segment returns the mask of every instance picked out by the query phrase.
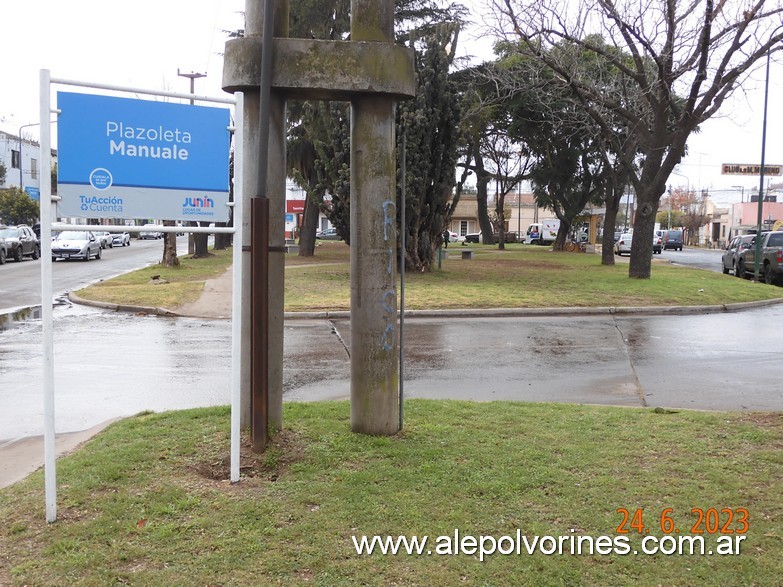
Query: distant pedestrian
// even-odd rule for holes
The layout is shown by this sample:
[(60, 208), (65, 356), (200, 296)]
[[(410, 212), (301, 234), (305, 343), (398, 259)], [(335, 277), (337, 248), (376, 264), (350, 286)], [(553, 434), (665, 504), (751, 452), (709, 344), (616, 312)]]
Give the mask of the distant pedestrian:
[(450, 234), (448, 230), (445, 230), (443, 234), (444, 248), (448, 249), (448, 245), (450, 241)]

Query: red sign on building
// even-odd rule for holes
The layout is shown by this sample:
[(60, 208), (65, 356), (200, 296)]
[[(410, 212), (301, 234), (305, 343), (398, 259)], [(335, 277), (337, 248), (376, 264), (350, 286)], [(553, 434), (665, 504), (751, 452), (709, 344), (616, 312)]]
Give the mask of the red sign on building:
[(294, 214), (304, 213), (305, 205), (305, 200), (286, 200), (286, 212), (289, 213), (296, 213)]

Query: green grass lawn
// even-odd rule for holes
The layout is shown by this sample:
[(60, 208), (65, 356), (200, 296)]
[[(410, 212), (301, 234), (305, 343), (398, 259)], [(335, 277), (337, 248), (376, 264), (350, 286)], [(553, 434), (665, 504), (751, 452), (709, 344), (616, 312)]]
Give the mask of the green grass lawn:
[[(285, 404), (284, 428), (264, 455), (243, 454), (243, 480), (234, 486), (228, 482), (229, 415), (227, 407), (142, 415), (114, 424), (80, 450), (58, 462), (59, 520), (48, 526), (44, 521), (43, 477), (40, 472), (0, 493), (0, 565), (14, 585), (430, 585), (779, 585), (783, 574), (783, 496), (783, 419), (780, 415), (686, 412), (565, 405), (408, 400), (404, 431), (393, 437), (374, 437), (350, 433), (348, 402)], [(619, 536), (623, 508), (633, 514), (640, 508), (650, 536), (662, 538), (661, 515), (675, 524), (681, 535), (693, 535), (694, 508), (722, 510), (718, 533), (702, 535), (708, 548), (714, 548), (721, 531), (740, 530), (739, 511), (748, 509), (748, 527), (738, 555), (569, 554), (534, 554), (448, 555), (357, 555), (352, 537), (380, 535), (428, 536), (430, 550), (445, 550), (444, 536), (517, 536), (612, 536)], [(626, 522), (628, 548), (640, 550), (642, 537)], [(736, 515), (728, 524), (728, 509)]]
[[(603, 266), (598, 254), (555, 253), (544, 247), (509, 245), (507, 251), (498, 251), (495, 246), (471, 245), (476, 254), (474, 260), (462, 260), (459, 255), (452, 255), (443, 262), (440, 270), (406, 275), (406, 309), (457, 309), (628, 306), (706, 305), (753, 301), (783, 297), (781, 288), (738, 279), (710, 271), (673, 266), (658, 257), (654, 260), (651, 279), (629, 279), (627, 257), (612, 266)], [(169, 269), (156, 265), (99, 283), (77, 292), (80, 297), (105, 302), (176, 309), (179, 305), (198, 299), (206, 279), (219, 276), (231, 264), (231, 251), (227, 249), (207, 259), (181, 259), (181, 266)], [(350, 308), (350, 282), (349, 249), (343, 242), (323, 242), (311, 259), (286, 254), (285, 311), (346, 310)], [(159, 275), (169, 283), (162, 285), (151, 285), (151, 275)], [(452, 246), (448, 251), (459, 252), (462, 247)]]
[[(262, 456), (243, 450), (241, 483), (228, 482), (229, 415), (227, 407), (140, 415), (115, 424), (58, 464), (59, 521), (45, 524), (42, 472), (0, 492), (0, 584), (29, 585), (423, 585), (780, 585), (783, 574), (783, 496), (783, 418), (782, 414), (712, 413), (567, 405), (408, 400), (404, 430), (394, 437), (371, 437), (350, 432), (348, 402), (290, 403), (284, 406), (284, 428)], [(405, 277), (407, 308), (480, 308), (721, 304), (781, 297), (779, 289), (710, 272), (674, 267), (655, 259), (651, 280), (629, 280), (626, 263), (604, 268), (598, 255), (553, 253), (544, 248), (512, 246), (506, 252), (475, 244), (476, 259), (448, 258), (439, 270)], [(79, 296), (119, 303), (169, 307), (197, 298), (205, 280), (221, 274), (230, 264), (230, 250), (206, 260), (186, 260), (175, 270), (153, 267), (81, 290)], [(313, 259), (286, 256), (286, 310), (349, 308), (348, 246), (324, 242)], [(455, 531), (468, 538), (460, 555), (357, 554), (353, 540), (366, 536), (429, 536), (428, 551), (442, 552)], [(670, 541), (702, 531), (706, 549), (715, 551), (720, 540), (734, 544), (741, 529), (740, 554), (643, 555), (642, 540), (651, 537)], [(469, 537), (491, 546), (490, 541), (549, 536), (564, 543), (564, 554), (528, 553), (479, 555)], [(588, 542), (604, 536), (626, 540), (628, 553), (588, 554)], [(584, 555), (569, 552), (572, 537), (587, 537)], [(170, 284), (150, 286), (151, 275), (158, 274)], [(698, 522), (698, 511), (708, 512), (708, 519)]]

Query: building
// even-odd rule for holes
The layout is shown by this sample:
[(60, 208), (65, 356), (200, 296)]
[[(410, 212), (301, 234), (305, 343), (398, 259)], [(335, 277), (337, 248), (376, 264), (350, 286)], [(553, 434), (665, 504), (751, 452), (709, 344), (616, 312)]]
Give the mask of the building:
[[(0, 189), (21, 188), (25, 191), (34, 199), (38, 200), (42, 170), (40, 166), (39, 143), (0, 130), (0, 161), (6, 170), (5, 177), (0, 179)], [(52, 150), (52, 160), (56, 165), (56, 151)]]
[[(506, 232), (524, 235), (529, 225), (546, 218), (554, 218), (554, 214), (549, 210), (537, 207), (533, 193), (514, 193), (506, 194), (504, 202)], [(452, 215), (449, 230), (463, 236), (467, 234), (480, 232), (477, 197), (475, 192), (463, 192)], [(490, 212), (490, 216), (494, 218), (495, 206), (494, 198), (489, 197), (487, 203)]]
[[(758, 225), (758, 201), (733, 204), (728, 218), (730, 234), (731, 237), (741, 234), (755, 233)], [(783, 221), (783, 202), (771, 201), (764, 201), (762, 204), (762, 230), (772, 230), (778, 221)]]

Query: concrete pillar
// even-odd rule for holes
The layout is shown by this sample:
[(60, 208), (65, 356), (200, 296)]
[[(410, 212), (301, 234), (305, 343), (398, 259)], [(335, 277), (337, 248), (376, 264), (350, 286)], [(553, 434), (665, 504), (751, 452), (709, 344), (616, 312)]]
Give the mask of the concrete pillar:
[[(396, 184), (394, 100), (387, 96), (354, 97), (351, 110), (351, 423), (352, 431), (370, 434), (389, 435), (399, 431), (398, 404), (398, 355), (396, 285)], [(394, 0), (352, 0), (351, 40), (393, 43)]]
[[(274, 429), (281, 429), (282, 423), (284, 271), (284, 259), (282, 254), (272, 252), (270, 256), (269, 297), (269, 426)], [(270, 111), (270, 125), (268, 179), (268, 196), (270, 200), (270, 246), (284, 245), (285, 183), (285, 98), (273, 90)], [(250, 218), (250, 198), (256, 194), (259, 172), (257, 164), (259, 152), (259, 120), (260, 94), (257, 85), (242, 88), (245, 94), (245, 107), (244, 111), (245, 129), (244, 154), (245, 160), (243, 213), (246, 220)], [(248, 277), (243, 284), (243, 296), (242, 333), (244, 350), (241, 365), (242, 392), (241, 397), (241, 427), (250, 427), (251, 334), (250, 311), (251, 270), (249, 250), (251, 235), (247, 229), (244, 233), (243, 251), (243, 273)], [(260, 37), (263, 30), (263, 0), (245, 0), (245, 37)], [(275, 37), (285, 37), (288, 33), (288, 0), (275, 0)]]

